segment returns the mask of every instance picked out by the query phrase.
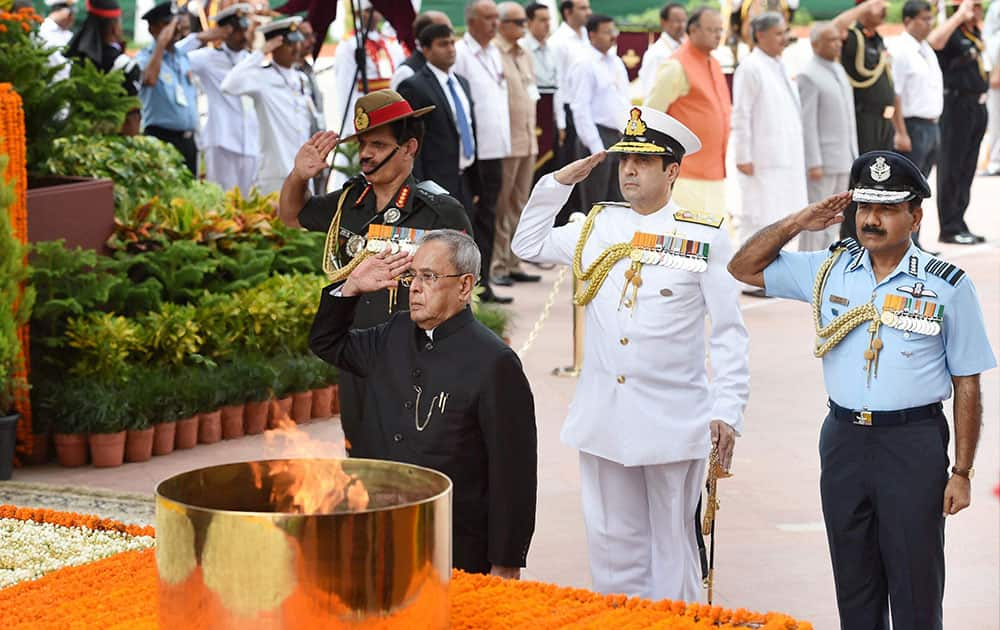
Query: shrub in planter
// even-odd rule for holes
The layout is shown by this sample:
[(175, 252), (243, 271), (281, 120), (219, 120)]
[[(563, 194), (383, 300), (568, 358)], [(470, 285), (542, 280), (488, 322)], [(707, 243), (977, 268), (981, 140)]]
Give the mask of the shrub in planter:
[(131, 408), (130, 403), (117, 382), (94, 379), (89, 387), (91, 396), (81, 410), (85, 417), (92, 462), (95, 467), (116, 467), (123, 463), (125, 446), (126, 430), (131, 419)]
[(324, 363), (324, 381), (333, 387), (333, 396), (331, 406), (331, 413), (337, 416), (340, 412), (339, 393), (339, 372), (335, 365)]
[(236, 361), (240, 364), (244, 375), (242, 382), (244, 386), (243, 397), (245, 401), (245, 432), (250, 435), (262, 433), (267, 427), (270, 403), (276, 378), (276, 372), (271, 362), (259, 356), (250, 355)]
[(221, 414), (220, 409), (224, 403), (224, 394), (220, 382), (220, 372), (215, 368), (204, 366), (197, 368), (191, 368), (185, 371), (191, 378), (186, 383), (197, 411), (199, 424), (198, 435), (198, 442), (202, 444), (210, 444), (220, 441), (222, 436)]
[(316, 367), (312, 357), (304, 355), (289, 357), (285, 363), (285, 367), (287, 378), (286, 384), (292, 396), (292, 402), (291, 417), (298, 423), (304, 423), (311, 419), (312, 391)]
[(155, 431), (153, 422), (154, 410), (158, 402), (156, 398), (158, 394), (156, 387), (152, 381), (153, 371), (135, 370), (128, 383), (121, 388), (125, 391), (122, 398), (127, 401), (130, 411), (130, 415), (126, 425), (125, 462), (137, 462), (148, 461), (152, 456)]
[(47, 418), (52, 427), (54, 443), (58, 461), (63, 467), (78, 467), (86, 464), (88, 455), (87, 418), (85, 407), (88, 403), (94, 383), (72, 378), (59, 382), (44, 382), (38, 386), (33, 397), (35, 414)]
[(189, 368), (171, 372), (177, 418), (176, 423), (176, 434), (175, 449), (187, 449), (192, 448), (198, 443), (200, 399), (201, 395), (197, 387), (203, 368), (194, 369)]
[(311, 414), (313, 418), (327, 418), (333, 415), (334, 386), (329, 381), (329, 371), (330, 365), (314, 356), (308, 355), (310, 367), (310, 387), (313, 393), (313, 398)]
[(222, 439), (232, 439), (244, 436), (244, 419), (245, 405), (244, 396), (245, 386), (242, 381), (246, 378), (246, 370), (240, 363), (235, 363), (221, 366), (216, 370), (222, 403), (221, 411), (222, 433)]

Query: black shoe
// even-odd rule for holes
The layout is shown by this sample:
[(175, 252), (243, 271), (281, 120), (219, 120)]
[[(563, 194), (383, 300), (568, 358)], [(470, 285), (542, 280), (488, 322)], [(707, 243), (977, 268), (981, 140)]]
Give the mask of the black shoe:
[(528, 264), (533, 266), (542, 270), (550, 270), (555, 269), (556, 265), (552, 263), (537, 263), (529, 262)]
[(959, 233), (957, 234), (944, 234), (939, 237), (939, 241), (945, 243), (949, 243), (963, 245), (971, 245), (979, 243), (972, 234), (966, 233)]
[(982, 243), (986, 242), (986, 238), (983, 236), (969, 232), (966, 232), (966, 234), (973, 237), (977, 243)]
[(767, 295), (765, 289), (761, 288), (755, 289), (746, 289), (742, 290), (742, 294), (753, 297), (762, 298), (767, 298), (771, 297)]
[(514, 271), (509, 273), (508, 277), (512, 280), (516, 282), (536, 282), (540, 281), (541, 277), (540, 275), (530, 274), (520, 271)]
[(509, 275), (505, 275), (503, 276), (491, 276), (490, 283), (494, 285), (508, 287), (513, 286), (514, 282), (513, 278)]
[(486, 303), (505, 304), (509, 304), (513, 302), (513, 298), (496, 295), (491, 289), (487, 288), (480, 296), (481, 302)]

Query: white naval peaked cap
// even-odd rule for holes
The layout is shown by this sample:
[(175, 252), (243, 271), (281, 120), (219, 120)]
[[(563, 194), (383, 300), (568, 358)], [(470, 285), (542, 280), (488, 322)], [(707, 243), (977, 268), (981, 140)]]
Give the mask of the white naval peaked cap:
[(215, 14), (214, 19), (218, 24), (227, 18), (235, 16), (240, 17), (249, 15), (253, 13), (253, 6), (248, 3), (239, 3), (228, 6)]
[(299, 24), (304, 20), (300, 15), (286, 18), (274, 20), (258, 28), (257, 31), (264, 35), (265, 39), (269, 39), (280, 36), (284, 36), (286, 42), (295, 42), (304, 40), (304, 36), (299, 31)]
[(44, 4), (48, 7), (59, 7), (64, 6), (71, 7), (74, 5), (76, 0), (44, 0)]
[(608, 153), (626, 153), (656, 155), (668, 155), (678, 158), (695, 153), (701, 149), (701, 141), (691, 130), (674, 118), (661, 111), (646, 107), (635, 106), (629, 110), (628, 119), (625, 123), (622, 139), (608, 149)]

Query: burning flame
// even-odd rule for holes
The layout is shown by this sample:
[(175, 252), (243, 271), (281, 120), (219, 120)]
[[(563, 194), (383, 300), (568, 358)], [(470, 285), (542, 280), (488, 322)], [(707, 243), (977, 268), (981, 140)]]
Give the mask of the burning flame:
[(270, 498), (276, 511), (302, 514), (331, 513), (346, 500), (348, 511), (359, 511), (368, 508), (369, 496), (363, 483), (359, 478), (344, 471), (339, 460), (329, 458), (331, 452), (339, 452), (341, 444), (314, 439), (296, 426), (295, 422), (288, 418), (277, 419), (277, 427), (265, 433), (267, 455), (277, 458), (289, 458), (288, 462), (253, 463), (254, 485), (262, 489), (265, 477), (271, 481)]

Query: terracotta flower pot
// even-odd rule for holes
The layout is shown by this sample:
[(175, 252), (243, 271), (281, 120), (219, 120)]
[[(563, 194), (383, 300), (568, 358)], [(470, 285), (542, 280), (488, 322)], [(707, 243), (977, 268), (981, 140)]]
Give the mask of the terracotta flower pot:
[(292, 402), (291, 415), (296, 423), (306, 423), (311, 419), (312, 403), (312, 390), (294, 393), (292, 395)]
[(204, 412), (199, 414), (198, 444), (211, 444), (220, 441), (222, 437), (222, 431), (221, 410), (217, 410), (210, 412)]
[(222, 435), (223, 439), (232, 439), (244, 436), (244, 421), (245, 407), (242, 403), (238, 405), (229, 405), (221, 408)]
[(341, 411), (340, 412), (339, 389), (339, 385), (334, 383), (333, 388), (333, 397), (332, 402), (331, 411), (333, 415), (339, 415)]
[(195, 415), (189, 418), (178, 420), (176, 424), (176, 435), (175, 448), (179, 450), (192, 448), (198, 443), (199, 423), (199, 416)]
[(88, 445), (87, 434), (66, 434), (56, 433), (54, 436), (54, 443), (56, 448), (57, 458), (60, 465), (66, 467), (78, 467), (87, 464)]
[(96, 467), (114, 467), (121, 466), (124, 460), (126, 436), (126, 431), (123, 430), (115, 433), (101, 434), (90, 434), (88, 438), (92, 460), (92, 464)]
[(289, 396), (284, 398), (271, 401), (268, 428), (276, 428), (280, 419), (291, 419), (292, 397)]
[(254, 435), (262, 433), (267, 427), (269, 411), (270, 401), (260, 401), (258, 402), (246, 402), (244, 413), (245, 433), (248, 435)]
[(332, 408), (334, 392), (333, 386), (329, 386), (312, 390), (312, 405), (311, 414), (312, 418), (328, 418), (332, 416)]
[(126, 435), (125, 454), (125, 461), (130, 462), (142, 462), (150, 460), (152, 456), (155, 429), (153, 426), (143, 430), (128, 430)]
[(49, 440), (50, 436), (48, 432), (42, 433), (32, 434), (32, 445), (31, 454), (24, 459), (27, 465), (41, 465), (47, 463), (49, 454)]
[(177, 424), (175, 420), (168, 422), (164, 422), (154, 425), (154, 435), (152, 453), (155, 456), (160, 456), (172, 453), (175, 447), (176, 432)]

